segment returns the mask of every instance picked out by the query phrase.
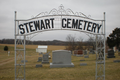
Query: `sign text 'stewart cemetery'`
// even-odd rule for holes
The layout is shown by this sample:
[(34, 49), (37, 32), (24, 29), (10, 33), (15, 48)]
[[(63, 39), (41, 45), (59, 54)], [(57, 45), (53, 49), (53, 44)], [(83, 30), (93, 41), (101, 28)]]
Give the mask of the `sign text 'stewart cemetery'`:
[[(63, 19), (59, 20), (59, 23), (61, 23), (61, 29), (70, 29), (70, 28), (78, 30), (82, 30), (95, 33), (99, 33), (100, 30), (102, 25), (100, 24), (85, 20), (81, 19), (66, 18), (61, 18)], [(20, 24), (19, 23), (19, 27), (18, 25), (21, 34), (29, 33), (37, 31), (50, 29), (54, 29), (57, 25), (55, 25), (56, 23), (55, 18), (50, 18), (48, 19), (44, 19), (33, 21), (28, 22)]]

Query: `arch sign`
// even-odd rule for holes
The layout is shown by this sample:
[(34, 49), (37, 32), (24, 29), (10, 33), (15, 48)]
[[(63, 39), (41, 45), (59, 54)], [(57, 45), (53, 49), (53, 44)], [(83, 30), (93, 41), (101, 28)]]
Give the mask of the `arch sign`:
[(92, 33), (99, 34), (101, 29), (102, 29), (102, 25), (101, 21), (104, 21), (102, 20), (96, 20), (89, 18), (90, 16), (87, 17), (86, 15), (80, 12), (78, 12), (74, 13), (71, 9), (64, 10), (64, 8), (61, 4), (61, 6), (59, 6), (59, 10), (55, 9), (52, 9), (48, 14), (47, 12), (38, 14), (36, 17), (30, 19), (24, 20), (16, 20), (20, 22), (20, 24), (18, 26), (19, 30), (19, 34), (23, 35), (24, 33), (24, 35), (27, 34), (32, 34), (38, 32), (44, 31), (55, 30), (62, 30), (60, 29), (67, 30), (75, 30), (83, 32)]
[[(30, 19), (17, 19), (16, 16), (17, 13), (15, 11), (15, 80), (17, 80), (19, 79), (21, 75), (18, 74), (19, 70), (17, 70), (17, 67), (24, 67), (24, 71), (23, 78), (21, 79), (25, 79), (25, 47), (26, 43), (25, 44), (26, 38), (26, 36), (40, 32), (46, 31), (57, 30), (65, 30), (78, 31), (90, 34), (94, 34), (92, 35), (96, 36), (96, 54), (97, 58), (96, 63), (96, 76), (95, 74), (96, 80), (99, 79), (105, 80), (105, 49), (104, 50), (105, 46), (105, 12), (104, 15), (104, 19), (100, 20), (97, 20), (90, 18), (92, 16), (87, 16), (84, 14), (80, 12), (75, 12), (75, 13), (70, 9), (66, 9), (66, 11), (62, 5), (60, 5), (58, 10), (54, 8), (49, 13), (47, 12), (43, 12), (34, 17)], [(19, 57), (21, 53), (24, 53), (22, 60), (23, 58), (24, 60), (24, 64), (16, 62), (21, 58)], [(17, 44), (23, 44), (24, 49), (19, 49), (17, 48)], [(99, 75), (98, 70), (99, 69), (101, 70), (102, 74), (100, 73)], [(21, 40), (20, 36), (24, 36), (23, 37)], [(101, 37), (101, 39), (98, 39), (98, 37)], [(101, 67), (102, 66), (103, 66), (102, 69), (100, 69)]]
[(85, 20), (84, 18), (82, 19), (78, 17), (77, 18), (69, 17), (65, 18), (67, 17), (62, 17), (61, 20), (57, 21), (56, 21), (58, 18), (59, 17), (55, 18), (51, 17), (53, 18), (48, 18), (36, 20), (20, 24), (19, 23), (20, 34), (28, 34), (33, 32), (37, 32), (39, 31), (53, 29), (57, 29), (56, 26), (58, 27), (59, 26), (54, 24), (61, 23), (60, 27), (61, 25), (60, 29), (74, 29), (82, 31), (92, 32), (95, 33), (99, 33), (99, 32), (101, 28), (102, 24), (96, 23), (89, 21)]

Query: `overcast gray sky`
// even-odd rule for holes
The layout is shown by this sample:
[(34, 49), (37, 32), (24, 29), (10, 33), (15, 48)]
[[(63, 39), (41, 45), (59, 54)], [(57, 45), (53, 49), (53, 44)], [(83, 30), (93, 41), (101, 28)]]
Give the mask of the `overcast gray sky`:
[[(91, 15), (91, 18), (96, 19), (103, 19), (103, 12), (106, 12), (106, 38), (112, 31), (112, 30), (119, 26), (120, 29), (120, 0), (0, 0), (0, 39), (14, 39), (14, 11), (17, 11), (17, 18), (20, 19), (28, 19), (33, 17), (42, 12), (49, 12), (54, 8), (58, 9), (58, 7), (62, 4), (66, 10), (67, 9), (69, 8), (74, 12), (81, 12), (85, 14), (86, 15)], [(34, 40), (52, 40), (56, 39), (61, 40), (66, 40), (66, 36), (69, 34), (70, 34), (77, 37), (76, 38), (82, 37), (84, 40), (88, 38), (88, 36), (83, 33), (79, 32), (71, 31), (65, 31), (59, 30), (61, 31), (52, 31), (39, 33), (38, 35), (31, 39)]]

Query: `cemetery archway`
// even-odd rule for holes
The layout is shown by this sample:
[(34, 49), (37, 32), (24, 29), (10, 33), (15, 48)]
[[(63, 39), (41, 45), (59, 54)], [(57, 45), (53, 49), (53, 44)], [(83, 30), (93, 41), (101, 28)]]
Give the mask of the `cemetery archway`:
[[(60, 30), (68, 30), (77, 31), (89, 34), (93, 34), (96, 38), (96, 70), (95, 79), (98, 80), (105, 80), (105, 11), (103, 15), (104, 18), (100, 20), (96, 20), (89, 17), (91, 16), (86, 16), (86, 15), (80, 12), (78, 12), (74, 13), (71, 9), (64, 9), (64, 6), (60, 5), (58, 10), (56, 9), (52, 9), (49, 13), (47, 12), (43, 12), (34, 17), (30, 19), (17, 19), (17, 13), (15, 10), (15, 80), (25, 80), (25, 59), (26, 47), (25, 49), (26, 41), (26, 37), (33, 34), (45, 31)], [(23, 45), (23, 48), (21, 49), (16, 46), (20, 45), (18, 44)], [(24, 60), (24, 63), (21, 63), (21, 59)], [(102, 39), (98, 39), (99, 36)]]

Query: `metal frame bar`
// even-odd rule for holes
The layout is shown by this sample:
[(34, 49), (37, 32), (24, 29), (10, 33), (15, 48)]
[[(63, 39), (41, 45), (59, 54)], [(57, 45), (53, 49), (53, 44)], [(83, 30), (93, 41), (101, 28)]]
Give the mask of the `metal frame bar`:
[(60, 14), (62, 15), (47, 15), (38, 17), (27, 19), (18, 19), (15, 21), (29, 21), (34, 19), (46, 17), (59, 16), (66, 16), (77, 17), (87, 19), (94, 21), (105, 21), (103, 20), (97, 20), (90, 18), (86, 17), (88, 18), (84, 17), (75, 15), (66, 15)]
[(26, 48), (26, 36), (24, 36), (24, 80), (25, 80), (25, 60)]
[(15, 17), (14, 21), (15, 25), (14, 24), (15, 28), (15, 33), (14, 31), (15, 38), (14, 42), (15, 40), (14, 44), (15, 42), (15, 48), (14, 46), (15, 52), (15, 80), (16, 80), (16, 76), (17, 78), (16, 73), (16, 20), (17, 12), (15, 10)]
[(106, 45), (105, 41), (106, 43), (105, 37), (106, 39), (106, 22), (105, 24), (106, 20), (105, 18), (106, 16), (104, 11), (104, 80), (105, 80), (105, 51), (106, 47), (105, 43)]
[(97, 35), (103, 35), (105, 34), (94, 33), (85, 31), (73, 29), (74, 28), (69, 29), (65, 29), (63, 28), (61, 29), (47, 29), (49, 30), (45, 29), (47, 30), (42, 30), (34, 32), (27, 34), (22, 34), (24, 35), (20, 34), (15, 34), (18, 36), (24, 36), (25, 35), (26, 36), (40, 32), (50, 31), (59, 30), (66, 30), (75, 31), (87, 33)]

